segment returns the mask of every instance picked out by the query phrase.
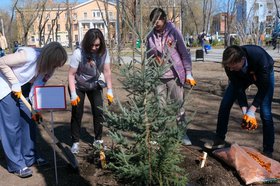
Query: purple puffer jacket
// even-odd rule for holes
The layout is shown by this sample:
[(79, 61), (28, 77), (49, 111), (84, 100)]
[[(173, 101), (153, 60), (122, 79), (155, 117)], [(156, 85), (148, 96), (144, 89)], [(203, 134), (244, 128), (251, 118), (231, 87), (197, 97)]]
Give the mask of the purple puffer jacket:
[(186, 73), (191, 73), (192, 69), (191, 55), (189, 51), (187, 49), (184, 42), (182, 35), (179, 30), (177, 30), (173, 24), (174, 23), (168, 22), (167, 22), (165, 26), (164, 30), (161, 34), (155, 30), (154, 30), (148, 35), (147, 40), (147, 51), (149, 51), (147, 55), (148, 57), (152, 56), (156, 56), (161, 57), (167, 54), (167, 51), (171, 58), (173, 60), (169, 61), (172, 63), (175, 70), (179, 78), (182, 85), (186, 83), (185, 82)]

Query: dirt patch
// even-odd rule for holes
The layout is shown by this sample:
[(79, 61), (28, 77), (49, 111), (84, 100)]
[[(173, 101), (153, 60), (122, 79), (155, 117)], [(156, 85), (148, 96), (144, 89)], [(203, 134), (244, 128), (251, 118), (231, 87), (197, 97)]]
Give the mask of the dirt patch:
[[(216, 125), (218, 109), (227, 81), (224, 71), (219, 63), (207, 62), (193, 62), (193, 74), (198, 83), (196, 87), (191, 92), (185, 104), (189, 116), (195, 111), (197, 113), (188, 127), (188, 134), (193, 144), (192, 146), (182, 147), (182, 152), (185, 157), (184, 161), (181, 166), (184, 167), (188, 175), (189, 185), (227, 185), (245, 185), (235, 171), (211, 155), (208, 156), (206, 165), (203, 169), (199, 168), (199, 162), (202, 155), (202, 147), (205, 142), (213, 137)], [(59, 151), (57, 154), (58, 185), (65, 185), (124, 185), (117, 182), (113, 175), (110, 171), (99, 169), (98, 162), (94, 157), (92, 144), (93, 140), (93, 133), (92, 118), (89, 103), (86, 99), (81, 136), (81, 152), (77, 157), (79, 164), (80, 170), (79, 174), (71, 169)], [(31, 167), (34, 172), (33, 177), (22, 179), (7, 172), (5, 160), (2, 147), (0, 151), (0, 185), (27, 185), (31, 186), (40, 185), (55, 185), (55, 177), (53, 151), (50, 138), (41, 126), (39, 128), (41, 135), (38, 135), (38, 145), (40, 153), (51, 163), (47, 166), (43, 167)], [(231, 113), (228, 135), (226, 140), (231, 143), (235, 143), (256, 148), (262, 150), (262, 126), (257, 130), (253, 132), (249, 132), (245, 131), (240, 128), (240, 119), (241, 115), (240, 110), (235, 104)], [(71, 107), (69, 104), (69, 97), (67, 92), (67, 110), (54, 112), (55, 134), (59, 140), (67, 146), (71, 147), (70, 132), (70, 125)], [(276, 132), (274, 159), (280, 161), (280, 112), (280, 75), (278, 70), (275, 74), (275, 80), (276, 84), (273, 102), (272, 106)], [(67, 86), (67, 74), (68, 66), (66, 65), (57, 71), (48, 84), (61, 84)], [(121, 83), (118, 80), (118, 68), (115, 66), (113, 75), (114, 95), (124, 102), (125, 98)], [(105, 144), (110, 145), (110, 139), (107, 135), (106, 128), (104, 138)], [(46, 122), (50, 121), (50, 113), (46, 111), (43, 115)], [(249, 92), (250, 99), (254, 93), (256, 88), (252, 87)], [(186, 89), (187, 94), (191, 89)]]

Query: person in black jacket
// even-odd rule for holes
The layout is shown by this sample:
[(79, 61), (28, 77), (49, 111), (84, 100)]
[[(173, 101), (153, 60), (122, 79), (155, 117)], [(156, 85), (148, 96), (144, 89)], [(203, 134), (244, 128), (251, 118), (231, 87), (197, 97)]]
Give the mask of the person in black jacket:
[[(222, 100), (219, 109), (216, 133), (216, 138), (210, 143), (206, 143), (204, 147), (211, 149), (223, 147), (228, 125), (230, 112), (234, 102), (237, 99), (243, 114), (242, 128), (249, 130), (255, 130), (258, 126), (255, 116), (255, 112), (260, 105), (260, 115), (263, 126), (263, 151), (265, 155), (272, 157), (274, 141), (274, 127), (271, 109), (271, 105), (274, 91), (274, 72), (273, 68), (274, 62), (271, 56), (261, 47), (253, 45), (238, 46), (232, 45), (225, 49), (223, 55), (222, 64), (229, 79), (229, 83)], [(258, 89), (251, 104), (248, 104), (245, 90), (254, 83)]]

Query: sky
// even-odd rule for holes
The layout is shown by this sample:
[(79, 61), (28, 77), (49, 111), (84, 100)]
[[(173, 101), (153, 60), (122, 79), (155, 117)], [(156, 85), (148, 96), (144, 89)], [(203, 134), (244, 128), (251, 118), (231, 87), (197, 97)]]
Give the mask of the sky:
[(10, 0), (1, 0), (0, 7), (2, 9), (6, 9), (7, 10), (11, 7), (12, 1)]

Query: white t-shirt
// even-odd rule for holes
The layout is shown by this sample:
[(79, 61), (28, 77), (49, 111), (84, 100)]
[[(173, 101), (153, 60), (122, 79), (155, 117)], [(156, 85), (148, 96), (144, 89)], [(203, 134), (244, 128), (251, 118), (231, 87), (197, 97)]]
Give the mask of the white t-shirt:
[[(70, 61), (70, 66), (73, 68), (77, 69), (82, 59), (81, 54), (81, 49), (77, 49), (73, 52), (73, 56), (72, 54)], [(110, 62), (110, 57), (108, 49), (106, 53), (105, 64), (109, 64)]]
[[(11, 67), (13, 72), (21, 85), (23, 85), (32, 79), (34, 76), (36, 68), (36, 63), (37, 55), (35, 49), (28, 47), (22, 47), (17, 51), (24, 50), (27, 55), (26, 56), (26, 62), (23, 64), (17, 66)], [(8, 81), (6, 77), (0, 72), (0, 100), (4, 98), (6, 96), (11, 92), (11, 86), (12, 86)]]

